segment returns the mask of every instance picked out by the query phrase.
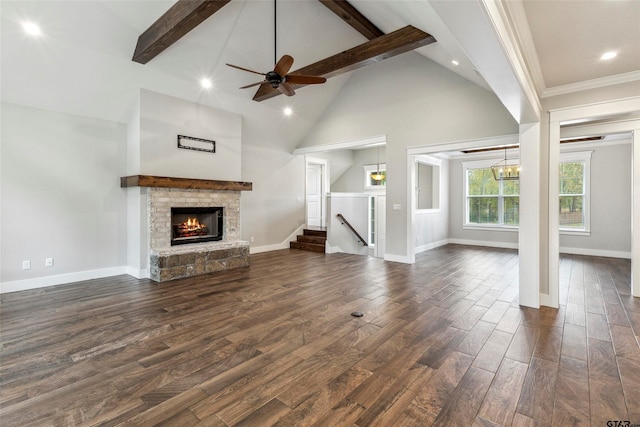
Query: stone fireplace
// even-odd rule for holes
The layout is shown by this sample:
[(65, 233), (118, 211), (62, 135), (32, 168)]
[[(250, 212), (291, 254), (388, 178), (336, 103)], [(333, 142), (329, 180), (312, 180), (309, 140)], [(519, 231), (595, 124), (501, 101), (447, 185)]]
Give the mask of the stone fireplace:
[[(160, 282), (214, 272), (249, 265), (249, 243), (240, 240), (240, 191), (251, 190), (251, 183), (228, 181), (218, 181), (177, 178), (153, 177), (138, 175), (121, 178), (121, 187), (146, 187), (146, 210), (148, 230), (149, 277), (154, 280)], [(181, 236), (188, 238), (197, 237), (186, 244), (175, 244), (175, 232), (177, 224), (195, 218), (205, 223), (207, 240), (197, 240), (200, 236)], [(196, 229), (192, 222), (191, 227), (187, 224), (186, 228)]]

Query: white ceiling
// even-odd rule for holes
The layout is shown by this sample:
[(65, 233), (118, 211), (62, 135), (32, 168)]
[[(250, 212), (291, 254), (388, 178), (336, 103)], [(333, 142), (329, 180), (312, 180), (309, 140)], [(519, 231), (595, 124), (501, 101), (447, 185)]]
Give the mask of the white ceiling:
[[(540, 95), (548, 95), (566, 93), (582, 89), (602, 87), (611, 84), (640, 80), (640, 0), (557, 0), (553, 1), (533, 0), (509, 0), (506, 4), (517, 29)], [(600, 55), (613, 50), (619, 55), (613, 60), (607, 61), (600, 60)]]
[[(174, 1), (10, 1), (2, 0), (1, 6), (2, 101), (123, 122), (140, 87), (241, 113), (248, 121), (264, 127), (280, 125), (274, 119), (286, 102), (296, 102), (297, 123), (291, 126), (298, 137), (313, 124), (353, 73), (330, 79), (325, 85), (300, 89), (294, 100), (280, 96), (261, 103), (250, 101), (256, 88), (241, 90), (237, 88), (256, 81), (257, 76), (227, 67), (226, 62), (261, 71), (269, 71), (273, 65), (273, 0), (234, 0), (146, 65), (135, 64), (131, 59), (138, 36), (172, 5)], [(640, 0), (551, 0), (509, 0), (506, 4), (541, 95), (554, 88), (569, 91), (577, 84), (604, 85), (623, 80), (640, 80)], [(278, 0), (278, 57), (286, 52), (295, 58), (295, 69), (365, 42), (364, 38), (316, 0)], [(456, 37), (431, 6), (439, 1), (353, 0), (352, 4), (384, 32), (390, 32), (410, 24), (434, 35), (438, 42), (419, 49), (419, 53), (481, 86), (490, 89), (458, 43)], [(38, 39), (30, 38), (21, 31), (20, 23), (26, 20), (38, 22), (44, 34)], [(619, 50), (618, 58), (605, 64), (597, 60), (604, 50)], [(214, 82), (214, 88), (208, 91), (200, 89), (198, 80), (209, 76)], [(459, 67), (451, 64), (454, 59), (460, 62)], [(472, 4), (478, 0), (461, 0)]]

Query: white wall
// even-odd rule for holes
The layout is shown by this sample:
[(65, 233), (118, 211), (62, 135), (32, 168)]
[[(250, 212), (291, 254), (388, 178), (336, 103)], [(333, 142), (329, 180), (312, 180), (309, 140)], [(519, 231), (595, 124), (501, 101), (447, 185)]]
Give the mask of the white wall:
[[(333, 186), (354, 163), (354, 150), (345, 149), (347, 150), (338, 150), (318, 153), (314, 153), (309, 157), (325, 159), (327, 160), (330, 173), (330, 185)], [(335, 191), (341, 191), (340, 189)]]
[(386, 148), (383, 146), (365, 149), (353, 150), (353, 163), (336, 181), (331, 184), (331, 192), (352, 192), (356, 193), (365, 191), (364, 184), (364, 166), (369, 165), (377, 165), (378, 157), (381, 164), (385, 164)]
[[(46, 276), (64, 277), (63, 281), (72, 281), (87, 277), (121, 273), (126, 263), (126, 194), (120, 187), (119, 178), (126, 173), (126, 128), (123, 124), (3, 103), (1, 131), (2, 146), (1, 173), (2, 206), (1, 279), (4, 292), (36, 287), (53, 283)], [(31, 260), (31, 270), (22, 270), (22, 260)], [(46, 257), (54, 257), (54, 267), (45, 267)]]
[(571, 249), (578, 249), (587, 254), (598, 254), (630, 257), (631, 249), (631, 181), (632, 143), (594, 148), (591, 160), (591, 198), (590, 202), (591, 218), (591, 231), (590, 236), (576, 236), (560, 234), (560, 246), (561, 252), (577, 252)]
[[(387, 237), (386, 254), (395, 259), (404, 259), (407, 255), (407, 148), (517, 133), (518, 126), (496, 97), (491, 93), (465, 80), (416, 53), (407, 53), (356, 71), (327, 111), (300, 146), (307, 147), (359, 139), (382, 134), (387, 135), (386, 160), (388, 177), (387, 192)], [(381, 76), (392, 76), (393, 84), (381, 84)], [(394, 204), (400, 204), (401, 210), (392, 210)]]
[[(242, 179), (241, 170), (241, 134), (242, 128), (241, 115), (146, 90), (140, 90), (140, 169), (139, 174), (190, 178), (238, 181)], [(177, 135), (183, 135), (216, 141), (216, 153), (210, 153), (177, 148)], [(129, 145), (136, 142), (129, 140)]]
[(303, 156), (294, 156), (288, 153), (267, 148), (243, 145), (243, 155), (242, 172), (243, 180), (253, 182), (253, 191), (241, 193), (242, 240), (250, 241), (252, 251), (258, 248), (274, 249), (288, 247), (288, 237), (305, 223), (305, 161)]

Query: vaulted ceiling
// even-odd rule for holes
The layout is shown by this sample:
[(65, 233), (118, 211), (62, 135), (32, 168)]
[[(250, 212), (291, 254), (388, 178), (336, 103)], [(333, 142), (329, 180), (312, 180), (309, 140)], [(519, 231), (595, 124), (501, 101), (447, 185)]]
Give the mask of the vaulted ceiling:
[[(131, 103), (140, 87), (240, 113), (261, 126), (277, 126), (273, 119), (285, 101), (277, 97), (262, 103), (251, 102), (255, 91), (237, 89), (253, 82), (254, 76), (224, 66), (226, 62), (268, 72), (273, 66), (274, 27), (273, 0), (231, 0), (144, 66), (131, 60), (139, 36), (174, 5), (173, 0), (85, 1), (1, 1), (2, 101), (125, 122)], [(640, 81), (640, 2), (635, 0), (585, 0), (567, 1), (510, 0), (502, 3), (517, 31), (518, 42), (534, 78), (539, 96), (628, 81)], [(486, 89), (495, 89), (482, 78), (488, 71), (478, 64), (455, 25), (441, 12), (448, 2), (441, 0), (383, 0), (379, 1), (353, 0), (351, 4), (386, 35), (409, 25), (434, 36), (437, 42), (418, 48), (416, 52)], [(367, 42), (367, 38), (342, 20), (318, 0), (278, 0), (277, 55), (290, 54), (295, 58), (294, 69), (307, 66)], [(348, 72), (319, 87), (305, 87), (296, 95), (297, 123), (288, 125), (294, 134), (302, 132), (313, 123), (354, 73)], [(20, 24), (26, 20), (38, 22), (44, 35), (34, 40), (23, 33)], [(455, 2), (460, 10), (482, 4), (482, 0), (464, 0)], [(598, 59), (606, 50), (618, 50), (618, 57), (610, 62)], [(213, 80), (213, 88), (204, 91), (198, 84), (203, 76)], [(394, 84), (393, 79), (385, 75), (380, 84)]]

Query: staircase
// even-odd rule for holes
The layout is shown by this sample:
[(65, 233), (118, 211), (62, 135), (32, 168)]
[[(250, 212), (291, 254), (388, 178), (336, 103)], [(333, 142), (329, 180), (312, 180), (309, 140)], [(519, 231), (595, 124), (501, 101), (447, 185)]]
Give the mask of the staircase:
[(326, 228), (318, 227), (311, 227), (303, 229), (303, 235), (298, 235), (296, 242), (290, 242), (290, 248), (323, 253), (325, 252), (325, 244), (327, 235), (326, 232)]

